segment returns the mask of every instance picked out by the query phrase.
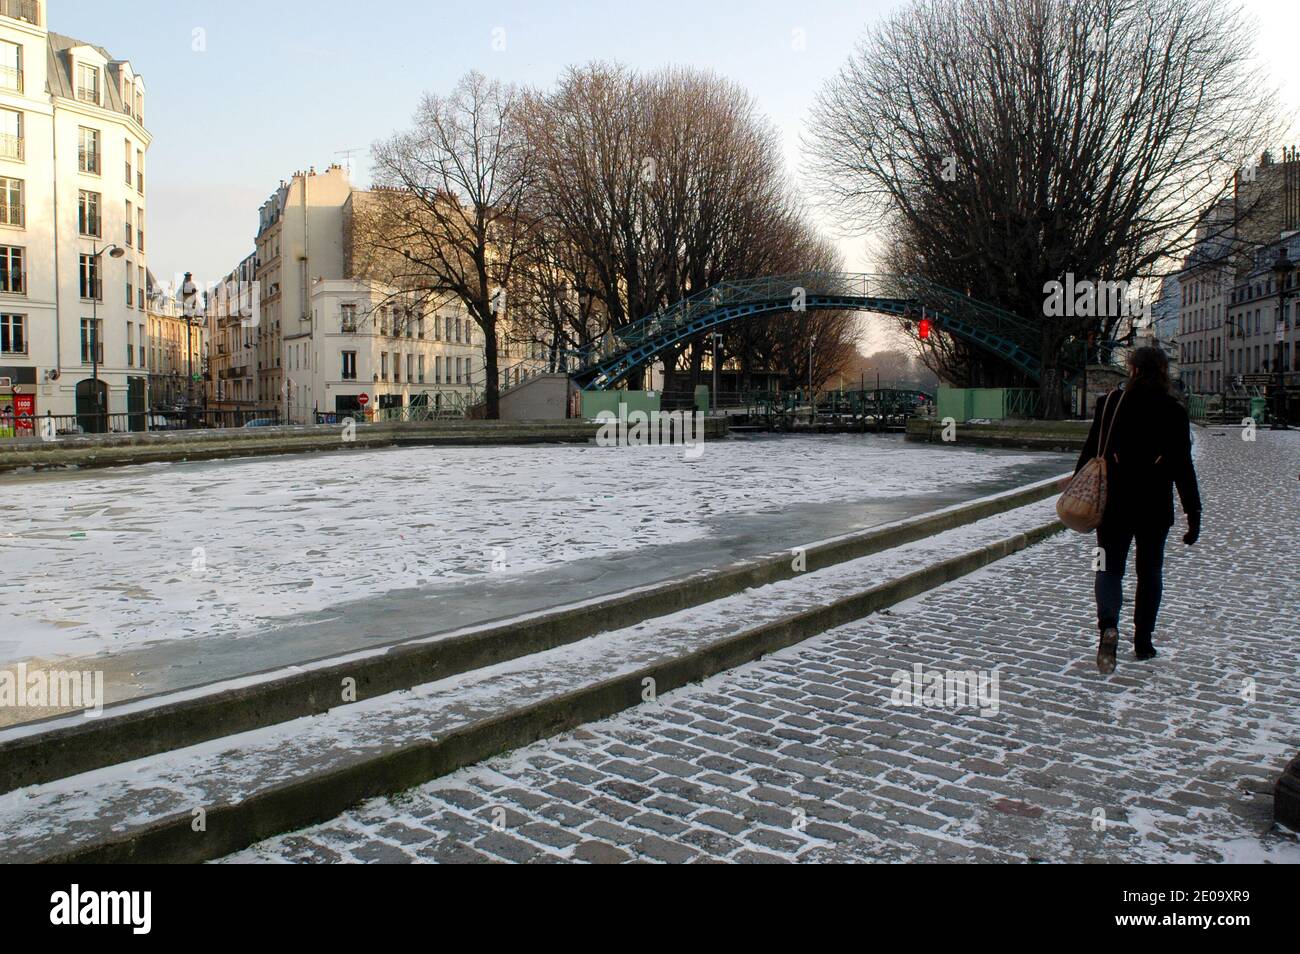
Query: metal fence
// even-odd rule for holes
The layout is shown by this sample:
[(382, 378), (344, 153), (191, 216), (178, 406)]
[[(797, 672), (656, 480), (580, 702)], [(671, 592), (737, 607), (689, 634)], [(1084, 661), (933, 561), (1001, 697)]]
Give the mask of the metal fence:
[(253, 409), (227, 410), (206, 410), (195, 408), (190, 410), (104, 413), (89, 413), (77, 415), (43, 414), (17, 427), (13, 422), (0, 421), (0, 439), (36, 438), (41, 439), (92, 434), (120, 434), (168, 431), (272, 426), (281, 424), (279, 412)]

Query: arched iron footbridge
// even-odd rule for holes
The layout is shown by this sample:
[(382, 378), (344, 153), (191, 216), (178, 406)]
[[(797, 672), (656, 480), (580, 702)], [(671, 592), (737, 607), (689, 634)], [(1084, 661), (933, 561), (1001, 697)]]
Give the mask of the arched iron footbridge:
[(628, 377), (690, 339), (738, 321), (762, 315), (797, 310), (853, 310), (899, 316), (919, 321), (924, 313), (934, 327), (996, 355), (1037, 381), (1043, 370), (1037, 350), (1040, 330), (1032, 322), (1005, 310), (920, 278), (885, 274), (812, 272), (721, 282), (669, 307), (609, 333), (578, 354), (572, 377), (584, 389), (604, 390), (616, 387)]

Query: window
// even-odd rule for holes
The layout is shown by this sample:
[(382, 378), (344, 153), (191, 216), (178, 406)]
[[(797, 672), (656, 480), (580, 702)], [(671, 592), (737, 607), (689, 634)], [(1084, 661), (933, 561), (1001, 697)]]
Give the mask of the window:
[(78, 163), (80, 173), (99, 175), (101, 170), (100, 155), (100, 134), (98, 130), (85, 127), (79, 127), (78, 134)]
[(142, 265), (138, 267), (138, 273), (137, 294), (138, 298), (137, 303), (138, 308), (143, 311), (145, 308), (146, 286), (145, 267)]
[(457, 344), (461, 342), (461, 318), (455, 318), (455, 340)]
[(0, 177), (0, 224), (21, 227), (25, 225), (25, 186), (23, 180)]
[(406, 367), (407, 382), (412, 382), (415, 380), (413, 372), (414, 364), (414, 355), (410, 354), (407, 354)]
[(400, 355), (393, 352), (392, 359), (394, 378), (395, 383), (401, 383), (402, 375)]
[(406, 313), (404, 316), (404, 323), (405, 335), (408, 339), (412, 337), (414, 332), (412, 317), (410, 313)]
[(381, 355), (381, 363), (380, 380), (387, 381), (388, 377), (388, 353), (384, 351)]
[(81, 360), (83, 364), (92, 364), (92, 340), (95, 347), (94, 362), (103, 363), (103, 320), (99, 319), (95, 326), (92, 336), (92, 319), (81, 318)]
[(23, 62), (22, 58), (23, 48), (21, 44), (5, 41), (0, 41), (0, 88), (18, 92), (23, 92)]
[(126, 271), (126, 305), (128, 309), (133, 308), (135, 300), (133, 284), (133, 277), (134, 267), (131, 262), (125, 263)]
[(126, 339), (126, 363), (128, 367), (134, 366), (134, 325), (130, 322), (126, 322), (126, 329), (127, 334)]
[(133, 246), (133, 238), (134, 234), (133, 227), (133, 204), (128, 200), (125, 204), (125, 243), (127, 247)]
[(456, 372), (455, 383), (459, 384), (462, 383), (462, 359), (458, 356), (456, 359)]
[(0, 293), (13, 294), (26, 294), (24, 267), (25, 261), (24, 249), (20, 247), (6, 246), (0, 246)]
[(137, 190), (139, 194), (143, 195), (145, 191), (144, 166), (144, 154), (142, 150), (137, 150), (136, 155), (137, 159), (136, 163), (137, 173)]
[(142, 253), (145, 249), (145, 233), (144, 229), (145, 223), (145, 210), (141, 207), (137, 207), (136, 211), (137, 223), (137, 239), (136, 246)]
[(356, 332), (356, 304), (344, 304), (340, 306), (341, 319), (340, 317), (340, 329), (344, 332)]
[(425, 338), (425, 320), (423, 316), (420, 316), (417, 320), (417, 337), (421, 339)]
[(100, 104), (99, 81), (99, 71), (97, 67), (86, 64), (78, 64), (76, 74), (76, 98), (81, 101), (96, 104)]
[(443, 360), (441, 356), (435, 356), (435, 370), (434, 383), (442, 383), (443, 366), (442, 368)]
[(124, 141), (125, 169), (125, 182), (127, 186), (131, 186), (133, 182), (132, 157), (132, 148), (131, 141), (128, 139)]
[[(418, 380), (421, 384), (425, 382), (425, 356), (422, 354), (418, 356)], [(1298, 352), (1298, 356), (1300, 356), (1300, 352)]]
[(102, 300), (102, 284), (100, 280), (98, 266), (98, 259), (95, 255), (83, 254), (80, 257), (80, 267), (79, 271), (80, 283), (80, 295), (82, 299)]
[(100, 203), (101, 197), (99, 193), (82, 190), (79, 194), (78, 217), (78, 225), (80, 234), (93, 237), (99, 237), (103, 234), (101, 230)]
[(25, 158), (25, 146), (23, 121), (24, 117), (21, 111), (7, 109), (0, 109), (0, 158), (21, 161)]
[(0, 314), (0, 353), (7, 354), (27, 354), (26, 316), (18, 314)]

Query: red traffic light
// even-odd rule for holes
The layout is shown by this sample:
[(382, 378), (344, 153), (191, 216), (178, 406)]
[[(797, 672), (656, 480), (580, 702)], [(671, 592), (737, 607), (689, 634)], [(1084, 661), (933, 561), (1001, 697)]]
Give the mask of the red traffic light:
[(928, 339), (931, 329), (931, 323), (929, 318), (922, 318), (919, 322), (918, 328), (919, 338), (923, 340)]

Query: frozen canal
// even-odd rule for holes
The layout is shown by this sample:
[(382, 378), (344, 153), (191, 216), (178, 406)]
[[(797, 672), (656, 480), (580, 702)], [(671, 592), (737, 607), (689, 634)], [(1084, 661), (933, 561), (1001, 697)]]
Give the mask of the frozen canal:
[(1072, 463), (1067, 455), (904, 444), (897, 436), (739, 438), (707, 445), (696, 460), (671, 447), (617, 448), (570, 446), (408, 449), (126, 467), (100, 471), (6, 477), (0, 486), (0, 663), (92, 656), (107, 673), (109, 701), (239, 675), (363, 646), (441, 631), (641, 585), (749, 555), (777, 551), (958, 502), (1062, 472)]

